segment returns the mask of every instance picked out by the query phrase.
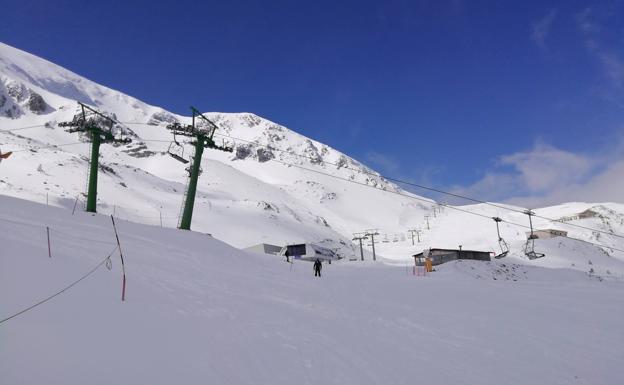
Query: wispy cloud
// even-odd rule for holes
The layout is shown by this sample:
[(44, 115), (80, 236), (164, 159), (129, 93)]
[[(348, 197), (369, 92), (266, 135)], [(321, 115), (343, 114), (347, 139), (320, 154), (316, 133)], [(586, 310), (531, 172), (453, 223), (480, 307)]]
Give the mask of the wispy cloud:
[(369, 151), (366, 156), (367, 161), (376, 167), (372, 168), (379, 168), (382, 174), (395, 174), (400, 168), (400, 163), (394, 157), (374, 151)]
[(613, 82), (612, 84), (618, 88), (624, 86), (624, 61), (616, 54), (612, 52), (599, 52), (598, 57), (602, 65), (605, 76)]
[(521, 181), (528, 191), (532, 193), (541, 193), (550, 191), (558, 186), (571, 184), (581, 180), (587, 176), (595, 166), (596, 160), (592, 159), (587, 156), (564, 151), (543, 143), (537, 143), (531, 151), (517, 153), (500, 157), (500, 162), (502, 165), (509, 166), (516, 170)]
[[(571, 201), (603, 202), (608, 201), (624, 203), (624, 139), (610, 151), (600, 153), (596, 155), (566, 151), (543, 143), (538, 142), (529, 150), (502, 156), (497, 160), (493, 170), (485, 174), (482, 179), (469, 186), (454, 186), (453, 192), (484, 200), (505, 202), (531, 208)], [(469, 202), (457, 200), (453, 203), (469, 203)]]
[(598, 32), (600, 28), (598, 24), (593, 21), (593, 10), (591, 7), (587, 7), (576, 15), (577, 24), (581, 32), (585, 34), (592, 34)]
[(602, 30), (601, 24), (593, 8), (588, 7), (576, 15), (577, 26), (582, 36), (584, 45), (589, 54), (595, 57), (599, 63), (604, 77), (610, 82), (609, 85), (618, 88), (624, 87), (624, 60), (616, 49), (610, 48), (600, 43), (599, 34)]
[(552, 9), (543, 17), (537, 21), (531, 24), (531, 39), (542, 49), (546, 48), (546, 40), (550, 33), (551, 27), (557, 15), (557, 9)]
[[(366, 154), (367, 163), (371, 165), (371, 167), (382, 175), (390, 178), (401, 187), (416, 194), (423, 195), (423, 190), (408, 184), (398, 182), (397, 180), (402, 180), (407, 182), (419, 184), (427, 186), (431, 186), (435, 185), (434, 180), (440, 174), (444, 171), (444, 167), (437, 165), (420, 163), (416, 165), (407, 165), (401, 162), (392, 155), (384, 154), (375, 151), (371, 151)], [(428, 191), (425, 195), (429, 196), (431, 195)]]

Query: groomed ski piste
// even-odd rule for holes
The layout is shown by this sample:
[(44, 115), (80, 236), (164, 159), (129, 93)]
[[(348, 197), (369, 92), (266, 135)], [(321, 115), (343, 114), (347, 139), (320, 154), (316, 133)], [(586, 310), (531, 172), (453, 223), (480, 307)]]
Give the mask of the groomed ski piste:
[[(98, 266), (94, 272), (60, 295), (0, 324), (0, 371), (2, 384), (353, 384), (621, 384), (624, 358), (624, 284), (619, 280), (600, 280), (581, 271), (521, 265), (502, 260), (493, 262), (459, 261), (443, 265), (426, 277), (414, 276), (407, 267), (368, 262), (343, 262), (324, 266), (321, 279), (313, 277), (311, 264), (303, 262), (288, 263), (274, 256), (246, 253), (202, 233), (176, 230), (116, 220), (127, 275), (126, 300), (121, 302), (122, 283), (120, 258), (110, 217), (44, 205), (0, 195), (0, 293), (1, 320), (61, 290)], [(539, 245), (551, 253), (559, 246), (545, 243)], [(51, 258), (48, 254), (46, 227), (50, 229)], [(105, 261), (112, 251), (110, 272)]]

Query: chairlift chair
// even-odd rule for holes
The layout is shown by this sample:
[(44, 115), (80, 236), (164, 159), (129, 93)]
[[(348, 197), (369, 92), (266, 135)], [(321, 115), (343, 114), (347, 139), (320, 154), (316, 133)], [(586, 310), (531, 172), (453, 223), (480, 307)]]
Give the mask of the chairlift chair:
[(497, 255), (494, 256), (494, 258), (499, 259), (503, 258), (507, 256), (509, 252), (509, 247), (505, 240), (500, 236), (499, 222), (502, 222), (502, 219), (498, 217), (491, 218), (495, 221), (496, 225), (498, 238), (499, 246), (501, 249), (501, 253)]
[(184, 156), (184, 147), (177, 141), (175, 137), (175, 132), (174, 135), (174, 140), (170, 144), (167, 151), (170, 156), (179, 161), (185, 164), (189, 163), (189, 160), (185, 159)]
[(530, 228), (530, 234), (525, 245), (525, 255), (531, 260), (540, 258), (545, 257), (545, 253), (539, 253), (535, 252), (534, 240), (538, 238), (533, 232), (532, 221), (531, 217), (535, 214), (530, 210), (524, 212), (529, 216)]
[(535, 252), (534, 247), (534, 238), (529, 238), (531, 239), (528, 239), (525, 245), (525, 255), (530, 259), (528, 260), (532, 260), (544, 257), (546, 255), (543, 253), (539, 253)]

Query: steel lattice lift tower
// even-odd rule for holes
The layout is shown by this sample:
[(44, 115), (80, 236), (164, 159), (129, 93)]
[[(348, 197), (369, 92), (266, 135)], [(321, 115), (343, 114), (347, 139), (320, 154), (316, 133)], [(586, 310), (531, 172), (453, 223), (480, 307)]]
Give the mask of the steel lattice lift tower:
[(92, 144), (91, 148), (90, 167), (88, 183), (87, 200), (86, 211), (95, 213), (97, 204), (97, 186), (99, 159), (99, 149), (101, 143), (121, 143), (126, 144), (131, 142), (131, 139), (127, 137), (124, 138), (122, 129), (116, 134), (113, 129), (121, 124), (116, 120), (78, 101), (81, 110), (80, 114), (76, 115), (72, 121), (59, 123), (58, 127), (69, 127), (68, 132), (82, 132), (87, 134)]
[[(174, 142), (176, 135), (190, 137), (194, 138), (193, 143), (195, 150), (189, 170), (189, 180), (185, 195), (183, 206), (178, 228), (185, 230), (190, 230), (197, 187), (198, 178), (201, 172), (201, 161), (204, 148), (210, 148), (228, 152), (233, 152), (233, 148), (224, 145), (220, 146), (215, 143), (213, 138), (218, 126), (192, 106), (192, 125), (183, 125), (177, 122), (167, 126), (167, 129), (171, 130), (174, 136)], [(184, 163), (185, 160), (174, 154), (169, 153), (176, 159)], [(199, 119), (200, 124), (196, 125)]]

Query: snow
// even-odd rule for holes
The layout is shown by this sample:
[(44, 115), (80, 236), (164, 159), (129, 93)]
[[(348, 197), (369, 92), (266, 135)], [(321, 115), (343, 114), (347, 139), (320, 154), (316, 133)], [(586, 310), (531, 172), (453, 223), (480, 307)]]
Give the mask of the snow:
[[(545, 268), (501, 261), (490, 262), (460, 261), (444, 265), (426, 277), (414, 277), (405, 266), (393, 267), (378, 263), (346, 262), (324, 266), (322, 279), (313, 278), (311, 263), (286, 263), (277, 257), (243, 252), (205, 234), (144, 225), (117, 219), (128, 280), (126, 301), (121, 303), (121, 274), (118, 254), (114, 254), (112, 272), (103, 267), (62, 295), (0, 325), (0, 370), (3, 384), (111, 384), (201, 384), (382, 384), (530, 384), (618, 384), (621, 379), (621, 363), (624, 359), (624, 333), (620, 323), (624, 314), (624, 282), (597, 279), (577, 270)], [(59, 290), (92, 268), (116, 247), (110, 217), (43, 205), (0, 195), (0, 292), (0, 315), (1, 319)], [(47, 254), (45, 225), (51, 229), (52, 259)]]
[[(624, 204), (573, 202), (535, 210), (534, 227), (567, 230), (569, 236), (535, 241), (535, 249), (547, 257), (529, 261), (524, 252), (528, 219), (520, 207), (482, 204), (441, 208), (433, 201), (403, 190), (361, 163), (328, 146), (252, 113), (206, 113), (219, 127), (216, 137), (235, 145), (235, 153), (204, 152), (191, 232), (175, 230), (187, 178), (185, 166), (165, 154), (172, 138), (166, 122), (190, 120), (98, 84), (47, 61), (0, 43), (0, 150), (15, 153), (0, 164), (0, 292), (0, 320), (61, 289), (97, 265), (117, 246), (108, 214), (117, 217), (128, 278), (127, 302), (120, 302), (121, 276), (118, 254), (114, 254), (112, 272), (103, 266), (64, 294), (0, 325), (0, 382), (10, 384), (143, 384), (264, 384), (404, 384), (411, 383), (444, 384), (617, 384), (624, 359), (624, 333), (620, 327), (624, 308), (624, 232)], [(97, 216), (82, 211), (90, 144), (57, 126), (77, 114), (76, 100), (93, 105), (128, 125), (133, 144), (101, 146)], [(411, 275), (412, 255), (429, 248), (462, 248), (499, 252), (495, 224), (490, 217), (502, 217), (501, 234), (511, 247), (509, 257), (491, 262), (458, 261), (440, 266), (426, 278)], [(279, 257), (246, 252), (239, 249), (260, 243), (280, 244), (316, 242), (339, 251), (346, 259), (324, 267), (322, 279), (315, 279), (307, 262), (286, 263)], [(375, 228), (378, 263), (372, 262), (372, 247), (366, 240), (363, 263), (352, 234)], [(34, 110), (28, 100), (36, 93), (48, 108)], [(421, 229), (420, 241), (413, 244), (407, 229)], [(580, 220), (574, 216), (589, 209), (597, 215)], [(52, 258), (48, 257), (46, 226), (50, 228)], [(192, 155), (192, 146), (185, 144), (185, 156)]]

